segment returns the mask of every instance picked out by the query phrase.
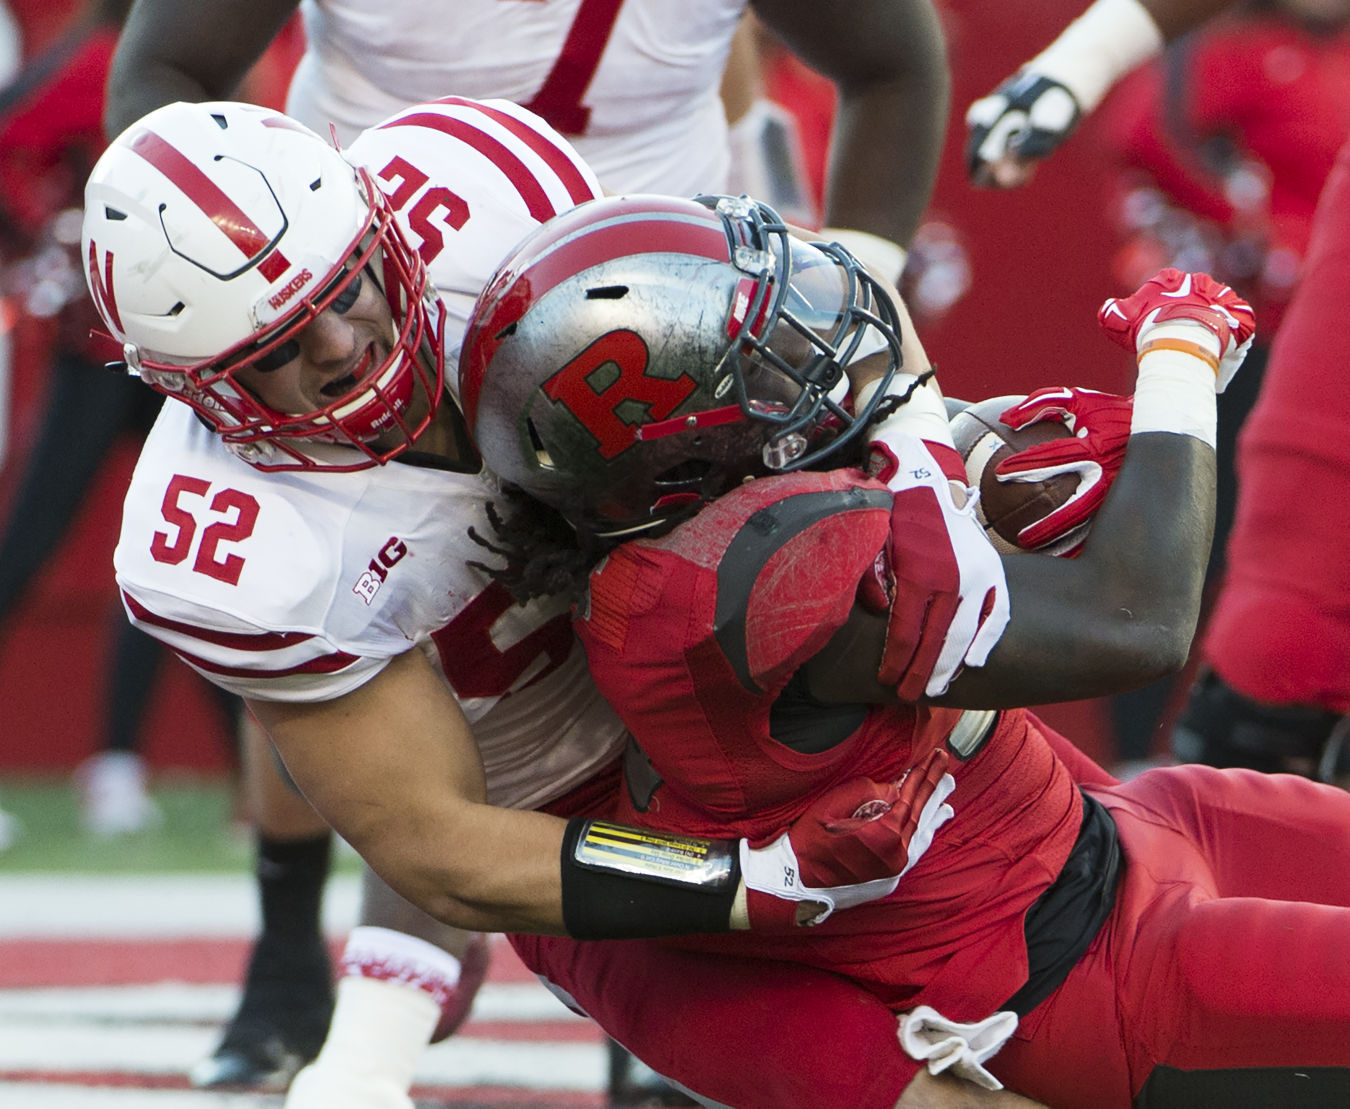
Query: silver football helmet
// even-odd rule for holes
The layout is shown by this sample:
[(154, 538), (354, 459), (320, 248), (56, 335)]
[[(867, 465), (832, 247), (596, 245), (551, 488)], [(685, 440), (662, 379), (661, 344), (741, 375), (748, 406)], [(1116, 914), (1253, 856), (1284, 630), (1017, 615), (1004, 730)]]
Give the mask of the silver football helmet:
[[(601, 537), (617, 537), (663, 526), (749, 477), (821, 464), (865, 429), (901, 361), (899, 315), (886, 291), (840, 246), (796, 239), (772, 210), (748, 198), (681, 199), (634, 195), (593, 200), (547, 222), (526, 238), (479, 298), (459, 362), (461, 401), (485, 463), (500, 477), (560, 511), (575, 526)], [(844, 366), (865, 355), (889, 360), (881, 385), (861, 412), (849, 408)]]

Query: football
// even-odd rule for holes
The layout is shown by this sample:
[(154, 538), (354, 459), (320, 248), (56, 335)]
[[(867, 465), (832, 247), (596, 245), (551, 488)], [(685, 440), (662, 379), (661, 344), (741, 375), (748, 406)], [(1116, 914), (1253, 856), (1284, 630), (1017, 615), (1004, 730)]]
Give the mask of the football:
[[(999, 482), (994, 474), (994, 467), (1005, 458), (1038, 443), (1072, 434), (1061, 422), (1047, 420), (1016, 431), (999, 421), (999, 414), (1025, 398), (1018, 394), (987, 399), (969, 406), (949, 421), (956, 447), (964, 462), (968, 483), (981, 491), (976, 513), (994, 545), (1002, 554), (1019, 551), (1014, 540), (1021, 529), (1043, 518), (1070, 498), (1078, 486), (1077, 477), (1069, 473), (1038, 482)], [(1075, 547), (1083, 539), (1077, 528), (1071, 535), (1039, 549), (1037, 553), (1058, 554)]]

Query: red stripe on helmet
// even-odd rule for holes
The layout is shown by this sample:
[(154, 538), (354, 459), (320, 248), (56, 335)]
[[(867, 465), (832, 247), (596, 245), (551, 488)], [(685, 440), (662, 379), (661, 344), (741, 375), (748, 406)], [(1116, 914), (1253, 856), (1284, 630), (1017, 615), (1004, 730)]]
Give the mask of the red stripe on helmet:
[(746, 417), (739, 404), (732, 405), (639, 425), (634, 430), (634, 437), (640, 441), (646, 441), (692, 430), (706, 428), (744, 420)]
[[(132, 150), (160, 172), (210, 219), (242, 253), (251, 262), (268, 247), (270, 240), (262, 231), (213, 181), (178, 150), (152, 131), (142, 131), (130, 144)], [(277, 280), (289, 267), (289, 263), (279, 250), (274, 250), (260, 261), (259, 270), (269, 282)]]
[(565, 150), (516, 116), (483, 103), (459, 97), (446, 97), (435, 102), (478, 112), (497, 122), (523, 142), (546, 163), (566, 189), (573, 203), (578, 204), (601, 195), (587, 180), (572, 158)]
[(114, 285), (113, 255), (110, 251), (105, 255), (103, 273), (98, 266), (98, 248), (91, 237), (87, 262), (90, 279), (89, 285), (92, 299), (113, 328), (120, 333), (123, 329), (116, 303)]
[[(579, 238), (597, 228), (608, 227), (619, 219), (634, 239), (631, 249), (610, 250), (612, 258), (632, 253), (649, 253), (669, 250), (703, 256), (719, 261), (730, 260), (730, 250), (721, 218), (694, 201), (653, 195), (607, 197), (573, 209), (530, 234), (522, 247), (499, 267), (498, 273), (507, 279), (551, 250), (557, 244), (574, 236)], [(634, 217), (652, 217), (642, 221)]]

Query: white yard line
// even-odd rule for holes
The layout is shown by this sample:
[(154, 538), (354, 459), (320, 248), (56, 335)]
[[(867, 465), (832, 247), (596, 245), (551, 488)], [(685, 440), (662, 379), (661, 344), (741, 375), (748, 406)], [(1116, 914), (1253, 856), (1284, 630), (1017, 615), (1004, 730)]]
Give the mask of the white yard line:
[[(0, 1071), (79, 1075), (90, 1073), (154, 1076), (182, 1075), (214, 1048), (219, 1036), (217, 1028), (176, 1025), (129, 1026), (112, 1023), (63, 1022), (13, 1023), (0, 1020)], [(600, 1043), (561, 1043), (532, 1040), (512, 1041), (454, 1037), (425, 1051), (416, 1070), (416, 1083), (457, 1087), (506, 1086), (535, 1090), (596, 1091), (606, 1088), (606, 1054)], [(0, 1099), (1, 1104), (19, 1109), (26, 1104)]]
[[(52, 939), (79, 937), (112, 939), (182, 937), (250, 937), (258, 927), (258, 899), (253, 876), (243, 872), (237, 875), (168, 874), (162, 875), (0, 875), (0, 940), (21, 938)], [(324, 894), (324, 925), (330, 933), (343, 934), (356, 922), (359, 903), (359, 878), (345, 874), (331, 877)]]
[(283, 1097), (253, 1094), (230, 1094), (193, 1091), (143, 1089), (133, 1087), (119, 1088), (25, 1082), (8, 1083), (0, 1080), (0, 1105), (17, 1109), (271, 1109), (282, 1105)]
[[(230, 1017), (239, 998), (237, 985), (195, 985), (166, 982), (146, 985), (102, 987), (61, 987), (0, 990), (0, 1027), (55, 1021), (166, 1023), (180, 1022), (216, 1024)], [(560, 1021), (588, 1025), (536, 982), (496, 983), (489, 981), (482, 986), (474, 1002), (472, 1020), (513, 1022)]]

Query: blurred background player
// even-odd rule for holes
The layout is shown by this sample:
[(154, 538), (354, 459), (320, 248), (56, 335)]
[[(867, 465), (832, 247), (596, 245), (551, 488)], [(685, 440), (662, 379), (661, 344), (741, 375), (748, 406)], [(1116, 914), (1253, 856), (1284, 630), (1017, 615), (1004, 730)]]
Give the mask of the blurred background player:
[[(755, 57), (735, 35), (746, 8), (745, 0), (708, 0), (675, 9), (656, 0), (628, 0), (624, 4), (459, 2), (448, 19), (434, 4), (358, 0), (214, 0), (186, 9), (174, 0), (136, 0), (113, 62), (105, 127), (111, 135), (151, 108), (173, 100), (226, 97), (272, 36), (300, 7), (307, 45), (288, 96), (287, 110), (325, 135), (331, 123), (343, 140), (408, 102), (453, 94), (513, 98), (569, 136), (608, 189), (690, 194), (725, 190), (731, 162), (722, 87), (733, 102), (744, 103), (755, 78)], [(838, 21), (807, 0), (758, 0), (751, 8), (768, 28), (839, 85), (840, 98), (831, 163), (835, 181), (823, 214), (831, 232), (894, 279), (903, 267), (904, 249), (930, 196), (947, 113), (948, 83), (938, 21), (930, 0), (869, 0)], [(321, 1011), (327, 987), (319, 975), (319, 907), (328, 835), (321, 820), (274, 778), (254, 790), (272, 802), (261, 818), (259, 855), (289, 853), (298, 892), (288, 903), (286, 943), (270, 940), (267, 912), (238, 1013), (215, 1055), (193, 1075), (197, 1084), (284, 1084), (297, 1062), (313, 1056), (316, 1045), (287, 1032), (288, 1010)], [(401, 932), (420, 926), (434, 942), (462, 956), (468, 942), (405, 913), (397, 900), (369, 883), (364, 921)], [(308, 922), (311, 983), (265, 992), (266, 979), (280, 976), (301, 921)], [(270, 767), (270, 756), (254, 752), (247, 761), (261, 772)], [(479, 976), (466, 974), (461, 990), (470, 996)], [(458, 996), (446, 1010), (468, 1012)], [(372, 962), (369, 951), (353, 968)], [(250, 1001), (267, 992), (265, 1006)]]
[[(83, 182), (103, 146), (101, 120), (107, 67), (129, 2), (114, 0), (75, 10), (64, 33), (31, 61), (4, 93), (0, 170), (3, 177), (6, 290), (30, 317), (42, 321), (50, 342), (47, 393), (41, 422), (0, 533), (0, 630), (14, 626), (9, 616), (24, 600), (26, 587), (57, 551), (109, 447), (124, 434), (144, 437), (159, 402), (98, 369), (116, 352), (89, 333), (98, 320), (83, 288), (78, 253), (78, 223)], [(141, 712), (162, 651), (142, 634), (127, 634), (125, 619), (116, 611), (116, 644), (99, 750), (76, 769), (82, 823), (89, 832), (106, 837), (153, 827), (160, 815), (146, 790), (146, 769), (137, 749)]]
[[(1237, 507), (1225, 555), (1225, 572), (1201, 646), (1202, 673), (1173, 734), (1178, 756), (1220, 764), (1292, 769), (1329, 779), (1344, 771), (1343, 752), (1350, 695), (1350, 564), (1333, 554), (1350, 497), (1350, 451), (1340, 430), (1350, 414), (1340, 364), (1324, 322), (1335, 317), (1350, 255), (1350, 145), (1342, 134), (1335, 162), (1320, 194), (1298, 283), (1273, 342), (1261, 391), (1237, 441)], [(1052, 155), (1120, 77), (1207, 18), (1234, 7), (1219, 0), (1098, 0), (1053, 43), (968, 111), (968, 171), (977, 183), (1012, 188), (1029, 181), (1039, 161)], [(1311, 2), (1290, 6), (1303, 20), (1335, 24), (1344, 18), (1343, 4)], [(1278, 99), (1280, 68), (1254, 89), (1259, 100)], [(1343, 79), (1344, 69), (1332, 69), (1332, 79)], [(1284, 51), (1275, 60), (1297, 60)]]
[[(10, 85), (19, 72), (22, 52), (22, 36), (17, 23), (7, 4), (0, 4), (0, 90)], [(7, 417), (9, 359), (12, 347), (8, 326), (0, 336), (0, 405), (0, 417)], [(8, 849), (20, 833), (20, 821), (0, 806), (0, 851)], [(5, 430), (0, 426), (0, 462), (4, 459)]]
[[(25, 454), (0, 532), (0, 633), (18, 631), (14, 614), (26, 600), (28, 587), (60, 550), (110, 453), (126, 438), (139, 443), (152, 424), (161, 399), (101, 367), (118, 352), (100, 336), (91, 334), (98, 322), (84, 286), (77, 246), (84, 180), (103, 146), (104, 86), (113, 50), (131, 0), (101, 0), (73, 8), (62, 30), (0, 94), (0, 183), (4, 183), (0, 225), (6, 263), (3, 291), (44, 338), (38, 353), (49, 360), (39, 423)], [(75, 772), (83, 827), (97, 837), (117, 836), (155, 827), (161, 816), (147, 788), (147, 768), (139, 750), (149, 699), (165, 653), (159, 644), (128, 624), (117, 603), (110, 610), (113, 645), (96, 751)], [(228, 732), (241, 709), (236, 699), (217, 694)], [(257, 97), (270, 93), (264, 73), (251, 73), (246, 90)]]

